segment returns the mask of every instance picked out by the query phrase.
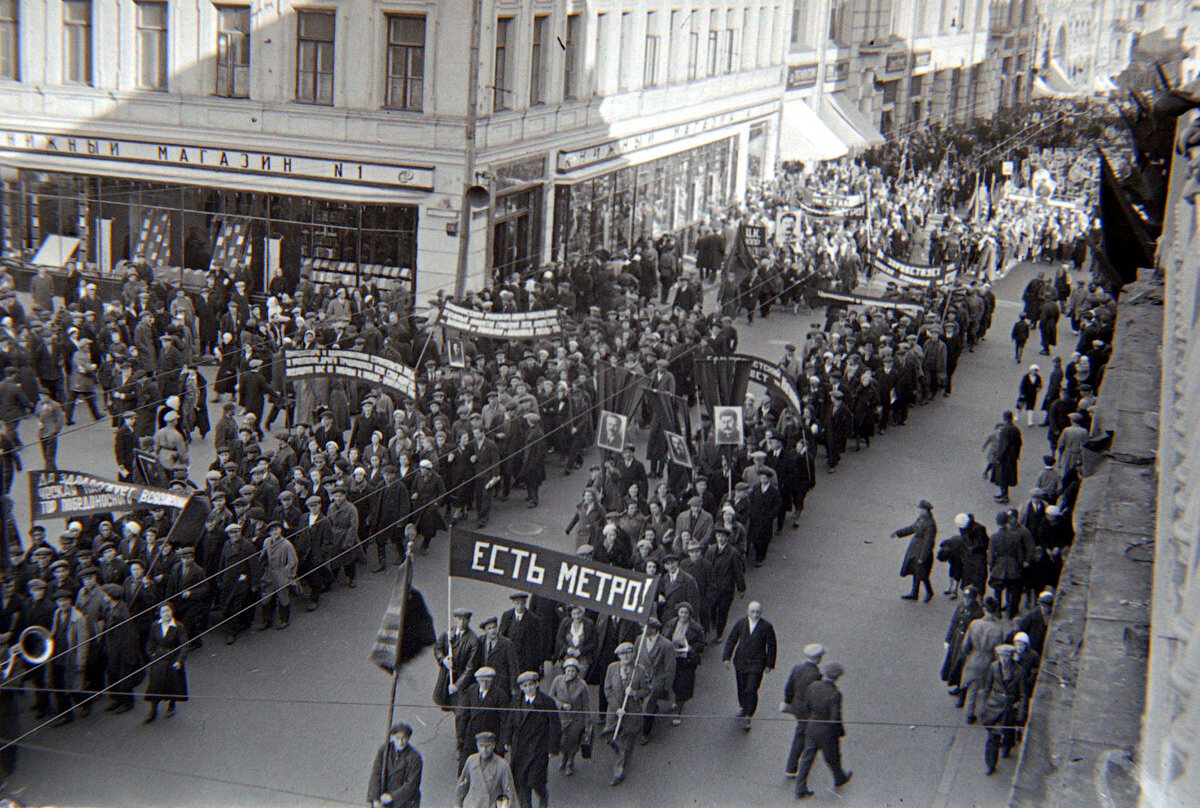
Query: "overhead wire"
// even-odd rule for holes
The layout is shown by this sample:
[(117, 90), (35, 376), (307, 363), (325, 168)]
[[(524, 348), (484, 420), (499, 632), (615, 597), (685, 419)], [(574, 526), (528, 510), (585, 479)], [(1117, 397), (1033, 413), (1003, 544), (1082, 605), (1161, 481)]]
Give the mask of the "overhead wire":
[[(437, 499), (422, 504), (409, 513), (352, 544), (313, 568), (296, 577), (298, 581), (329, 567), (344, 557), (356, 551), (368, 541), (405, 522), (426, 508), (435, 506), (443, 498), (465, 487), (524, 452), (523, 448), (510, 453), (446, 492)], [(259, 603), (291, 587), (290, 582), (267, 593), (260, 593), (258, 599), (198, 633), (196, 638), (202, 638), (236, 618), (257, 609)], [(173, 598), (164, 598), (154, 605), (110, 627), (106, 627), (87, 641), (92, 642), (112, 630), (153, 612), (165, 604), (171, 603)], [(40, 724), (0, 746), (0, 750), (7, 748), (72, 712), (71, 707), (45, 720)], [(544, 433), (547, 438), (552, 434), (571, 425), (578, 420), (592, 417), (589, 411), (569, 418)], [(224, 575), (227, 570), (237, 568), (232, 566), (192, 584), (194, 587)], [(613, 395), (619, 394), (641, 383), (641, 379), (636, 378), (615, 391)], [(126, 676), (132, 676), (147, 670), (157, 661), (151, 660)], [(71, 651), (64, 650), (54, 654), (51, 658), (40, 664), (47, 665)], [(259, 551), (236, 563), (240, 565), (256, 560)], [(684, 348), (681, 356), (694, 352), (699, 345), (691, 345)], [(766, 279), (750, 289), (760, 288), (770, 281)], [(97, 697), (91, 696), (89, 701)]]

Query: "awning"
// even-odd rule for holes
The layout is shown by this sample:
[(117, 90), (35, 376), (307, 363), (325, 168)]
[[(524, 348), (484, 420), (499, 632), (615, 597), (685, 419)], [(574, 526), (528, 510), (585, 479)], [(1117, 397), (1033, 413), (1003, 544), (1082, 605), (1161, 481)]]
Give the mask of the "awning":
[(864, 150), (884, 144), (885, 139), (875, 128), (870, 120), (846, 93), (825, 93), (821, 107), (821, 118), (829, 127), (852, 150)]
[(1076, 95), (1081, 94), (1081, 90), (1074, 83), (1063, 69), (1057, 59), (1051, 59), (1047, 69), (1039, 73), (1046, 81), (1050, 88), (1061, 94), (1070, 95)]
[(47, 235), (30, 263), (35, 266), (44, 266), (61, 269), (65, 267), (66, 262), (70, 260), (80, 243), (80, 239), (72, 237), (52, 234)]
[(1040, 75), (1034, 77), (1034, 82), (1031, 94), (1032, 98), (1061, 98), (1068, 97), (1072, 94), (1055, 91)]
[(783, 107), (780, 147), (780, 160), (785, 161), (797, 161), (812, 163), (835, 159), (846, 155), (849, 150), (844, 142), (829, 128), (803, 99), (786, 100)]

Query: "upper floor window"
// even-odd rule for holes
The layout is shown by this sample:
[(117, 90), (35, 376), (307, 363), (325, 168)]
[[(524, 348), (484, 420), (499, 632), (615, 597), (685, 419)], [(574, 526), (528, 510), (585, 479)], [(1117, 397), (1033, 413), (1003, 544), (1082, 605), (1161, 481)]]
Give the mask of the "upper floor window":
[(510, 62), (508, 51), (513, 24), (513, 17), (502, 17), (497, 19), (495, 44), (494, 49), (494, 72), (493, 89), (494, 93), (493, 108), (497, 111), (512, 109), (512, 66)]
[(423, 110), (423, 97), (426, 21), (423, 16), (396, 15), (388, 17), (388, 37), (386, 106), (390, 108), (419, 112)]
[(138, 87), (142, 89), (157, 90), (166, 90), (168, 79), (168, 8), (166, 2), (148, 1), (136, 2), (136, 15), (138, 71)]
[(335, 40), (335, 11), (301, 11), (298, 16), (296, 100), (307, 103), (326, 105), (333, 105), (333, 91)]
[(579, 45), (581, 41), (581, 14), (575, 13), (567, 16), (566, 23), (566, 34), (563, 45), (563, 98), (568, 99), (579, 98), (581, 93), (578, 85), (579, 69), (578, 65), (579, 55)]
[(63, 26), (63, 79), (65, 83), (90, 85), (92, 81), (92, 0), (62, 0)]
[(249, 40), (250, 26), (250, 9), (244, 6), (217, 6), (217, 73), (215, 95), (234, 98), (247, 98), (249, 94), (249, 76), (250, 54)]
[(0, 78), (19, 80), (19, 62), (18, 37), (19, 25), (17, 0), (0, 0)]
[(534, 16), (532, 34), (530, 72), (530, 91), (529, 104), (535, 105), (544, 103), (546, 86), (545, 73), (547, 62), (546, 46), (549, 35), (549, 16), (545, 15)]

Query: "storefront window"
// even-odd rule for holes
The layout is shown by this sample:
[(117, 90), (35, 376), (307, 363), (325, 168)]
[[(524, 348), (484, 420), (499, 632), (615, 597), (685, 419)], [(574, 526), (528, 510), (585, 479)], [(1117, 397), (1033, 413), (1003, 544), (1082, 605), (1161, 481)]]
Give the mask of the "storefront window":
[(62, 174), (22, 171), (6, 193), (2, 233), (6, 252), (32, 254), (49, 234), (81, 238), (78, 260), (89, 260), (98, 232), (108, 232), (107, 253), (114, 264), (123, 260), (142, 261), (156, 268), (207, 270), (216, 266), (261, 279), (264, 271), (264, 239), (280, 239), (280, 270), (295, 278), (304, 264), (347, 262), (336, 271), (349, 278), (373, 277), (400, 278), (415, 284), (417, 207), (406, 205), (371, 205), (249, 192)]
[(721, 141), (616, 171), (555, 189), (554, 253), (556, 258), (568, 260), (581, 257), (602, 248), (612, 252), (629, 249), (636, 240), (645, 237), (656, 238), (671, 231), (685, 249), (690, 249), (698, 223), (723, 209), (731, 200), (736, 161), (735, 140), (730, 138)]

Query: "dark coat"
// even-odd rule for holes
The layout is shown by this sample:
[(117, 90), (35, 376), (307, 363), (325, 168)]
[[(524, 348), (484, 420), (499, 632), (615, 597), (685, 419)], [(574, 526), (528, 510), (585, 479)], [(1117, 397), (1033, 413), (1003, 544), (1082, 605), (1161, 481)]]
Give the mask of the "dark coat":
[(490, 653), (488, 651), (488, 639), (487, 635), (480, 635), (475, 668), (490, 667), (496, 671), (495, 687), (511, 694), (516, 688), (516, 679), (522, 672), (516, 650), (511, 640), (501, 635), (496, 638)]
[(1002, 529), (993, 534), (990, 540), (989, 555), (989, 582), (1008, 583), (1020, 580), (1025, 564), (1024, 546), (1018, 532), (1008, 529)]
[(921, 578), (928, 576), (933, 564), (933, 549), (936, 538), (937, 526), (930, 512), (922, 512), (921, 516), (911, 525), (896, 531), (897, 536), (912, 536), (903, 560), (900, 575)]
[(434, 646), (434, 654), (438, 664), (438, 672), (433, 699), (435, 703), (441, 706), (447, 706), (454, 701), (454, 696), (447, 691), (450, 683), (449, 672), (441, 662), (452, 649), (453, 683), (457, 686), (460, 696), (473, 681), (479, 653), (478, 636), (468, 628), (451, 645), (448, 633), (443, 633)]
[[(162, 700), (187, 701), (188, 697), (186, 670), (183, 664), (187, 654), (188, 635), (182, 623), (178, 621), (164, 633), (161, 629), (161, 624), (156, 621), (150, 628), (146, 644), (146, 654), (150, 661), (145, 699), (152, 704)], [(174, 668), (175, 663), (180, 665), (179, 669)]]
[(537, 615), (527, 609), (518, 621), (515, 608), (504, 611), (500, 619), (500, 634), (512, 642), (516, 652), (520, 671), (540, 671), (545, 656), (543, 646), (541, 621)]
[[(581, 660), (591, 664), (596, 658), (596, 652), (598, 648), (598, 637), (595, 623), (585, 616), (582, 620), (583, 627), (582, 640), (575, 655)], [(560, 660), (566, 656), (571, 648), (571, 636), (570, 629), (572, 622), (571, 616), (567, 616), (561, 620), (556, 636), (555, 651), (555, 660)]]
[(833, 681), (822, 679), (809, 685), (805, 692), (804, 701), (807, 720), (805, 731), (805, 747), (820, 746), (838, 739), (845, 735), (842, 720), (842, 696)]
[(1019, 478), (1019, 462), (1023, 439), (1019, 428), (1012, 423), (1007, 423), (1000, 429), (996, 450), (996, 462), (992, 471), (991, 482), (999, 486), (1013, 486), (1018, 484)]
[(390, 794), (392, 798), (391, 808), (419, 808), (421, 795), (420, 789), (424, 762), (419, 754), (410, 744), (398, 753), (390, 741), (381, 746), (376, 755), (368, 785), (367, 802), (374, 802), (384, 793)]
[(143, 650), (140, 646), (137, 627), (131, 619), (130, 611), (123, 601), (118, 601), (113, 605), (109, 619), (109, 626), (102, 636), (105, 662), (105, 673), (110, 688), (116, 691), (130, 691), (140, 683), (145, 676), (142, 670), (143, 660)]
[(494, 685), (483, 695), (477, 682), (458, 695), (455, 721), (456, 733), (460, 746), (460, 759), (463, 753), (471, 754), (477, 751), (475, 740), (476, 734), (486, 731), (494, 732), (499, 740), (504, 740), (505, 710), (511, 703), (511, 693)]
[(776, 664), (777, 643), (774, 628), (766, 619), (760, 619), (751, 633), (748, 617), (742, 617), (734, 625), (725, 643), (723, 661), (728, 661), (732, 659), (735, 669), (742, 671), (761, 671), (774, 668)]
[(528, 704), (523, 693), (519, 693), (513, 698), (506, 722), (504, 735), (509, 751), (508, 758), (519, 793), (525, 788), (545, 789), (547, 781), (548, 756), (558, 753), (561, 745), (561, 725), (556, 703), (543, 692), (537, 691), (532, 705)]
[(783, 699), (787, 711), (799, 719), (806, 720), (808, 716), (808, 706), (805, 698), (809, 685), (821, 679), (819, 667), (816, 663), (806, 660), (798, 665), (794, 666), (785, 685)]

